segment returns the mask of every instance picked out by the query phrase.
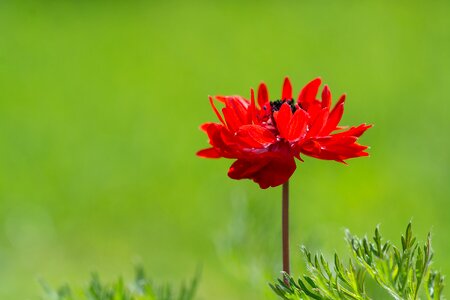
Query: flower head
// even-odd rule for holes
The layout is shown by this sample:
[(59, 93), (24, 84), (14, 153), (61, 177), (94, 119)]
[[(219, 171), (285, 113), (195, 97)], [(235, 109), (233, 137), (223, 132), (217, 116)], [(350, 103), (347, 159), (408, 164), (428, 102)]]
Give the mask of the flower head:
[[(363, 124), (350, 128), (338, 126), (343, 114), (345, 95), (341, 96), (332, 109), (332, 98), (330, 90), (325, 84), (319, 100), (317, 96), (321, 82), (321, 78), (316, 78), (303, 88), (296, 99), (293, 98), (291, 81), (285, 77), (281, 98), (270, 102), (267, 87), (263, 82), (259, 86), (256, 99), (252, 88), (250, 101), (240, 96), (222, 96), (208, 97), (212, 108), (219, 119), (219, 123), (205, 123), (200, 127), (208, 136), (211, 147), (198, 151), (197, 156), (208, 158), (224, 158), (235, 159), (228, 172), (229, 177), (233, 179), (251, 179), (260, 185), (263, 189), (280, 185), (287, 182), (296, 169), (295, 157), (302, 162), (301, 154), (325, 160), (334, 160), (344, 164), (347, 159), (369, 155), (365, 150), (369, 147), (358, 144), (357, 140), (371, 125)], [(216, 106), (214, 100), (223, 104), (222, 115)]]

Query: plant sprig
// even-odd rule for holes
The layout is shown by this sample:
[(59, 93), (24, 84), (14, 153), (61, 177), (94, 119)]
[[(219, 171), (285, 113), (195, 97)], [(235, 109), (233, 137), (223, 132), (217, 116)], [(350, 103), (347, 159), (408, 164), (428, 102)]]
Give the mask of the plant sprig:
[(322, 300), (348, 299), (355, 300), (373, 300), (366, 291), (366, 280), (367, 275), (375, 281), (378, 287), (385, 290), (396, 300), (415, 300), (419, 299), (436, 300), (444, 299), (442, 293), (444, 285), (444, 278), (440, 273), (430, 268), (433, 256), (431, 245), (431, 237), (429, 233), (425, 243), (420, 246), (413, 234), (410, 222), (401, 238), (401, 249), (389, 241), (384, 242), (378, 226), (375, 230), (373, 241), (366, 237), (360, 238), (347, 231), (346, 238), (352, 256), (347, 265), (344, 265), (338, 255), (334, 255), (334, 266), (332, 270), (322, 254), (312, 255), (305, 247), (301, 248), (306, 261), (308, 274), (296, 281), (290, 276), (284, 273), (283, 278), (270, 285), (277, 295), (286, 300), (307, 300), (311, 299)]
[(111, 284), (104, 284), (97, 274), (93, 274), (87, 288), (83, 291), (75, 290), (74, 292), (67, 284), (56, 290), (52, 289), (43, 283), (45, 294), (42, 300), (194, 300), (195, 295), (198, 283), (198, 275), (188, 284), (183, 284), (177, 293), (170, 285), (157, 285), (147, 278), (143, 269), (140, 267), (136, 268), (134, 281), (127, 286), (121, 278)]

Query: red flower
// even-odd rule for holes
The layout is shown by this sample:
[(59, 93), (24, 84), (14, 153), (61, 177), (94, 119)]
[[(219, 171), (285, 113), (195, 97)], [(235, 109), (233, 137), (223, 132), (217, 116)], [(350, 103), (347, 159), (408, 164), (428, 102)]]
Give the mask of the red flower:
[(236, 160), (229, 169), (228, 175), (233, 179), (251, 179), (260, 185), (263, 189), (280, 185), (288, 181), (296, 168), (295, 158), (303, 161), (299, 155), (303, 154), (325, 160), (333, 160), (344, 163), (346, 159), (369, 155), (365, 150), (369, 147), (358, 144), (357, 139), (372, 125), (362, 124), (356, 127), (345, 128), (338, 125), (343, 114), (345, 95), (341, 96), (335, 105), (331, 110), (331, 93), (327, 85), (322, 89), (321, 100), (316, 98), (321, 82), (320, 78), (314, 79), (303, 88), (295, 101), (292, 95), (292, 87), (289, 79), (285, 78), (281, 100), (269, 101), (268, 90), (264, 83), (260, 84), (256, 102), (253, 89), (251, 91), (251, 100), (238, 96), (216, 96), (215, 99), (224, 105), (221, 115), (215, 105), (213, 97), (209, 97), (211, 105), (220, 123), (204, 123), (201, 128), (208, 136), (211, 147), (198, 152), (197, 156), (209, 158), (218, 158), (222, 157)]

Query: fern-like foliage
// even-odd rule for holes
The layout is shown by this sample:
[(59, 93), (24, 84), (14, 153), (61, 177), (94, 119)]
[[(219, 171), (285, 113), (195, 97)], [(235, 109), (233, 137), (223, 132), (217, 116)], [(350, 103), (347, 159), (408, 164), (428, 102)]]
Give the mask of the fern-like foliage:
[(194, 300), (195, 295), (198, 283), (198, 275), (187, 285), (183, 284), (180, 288), (177, 293), (168, 285), (155, 285), (152, 281), (147, 278), (143, 269), (139, 267), (136, 269), (134, 281), (127, 286), (121, 278), (111, 284), (103, 284), (97, 274), (92, 275), (89, 285), (85, 290), (73, 290), (67, 285), (63, 286), (56, 290), (51, 289), (46, 285), (44, 285), (45, 294), (42, 300)]
[(308, 274), (297, 280), (297, 281), (287, 274), (283, 274), (283, 279), (279, 279), (277, 283), (270, 285), (277, 295), (286, 300), (307, 300), (311, 299), (324, 300), (333, 300), (337, 299), (350, 300), (369, 300), (373, 299), (368, 293), (366, 287), (366, 277), (371, 278), (379, 287), (387, 292), (394, 300), (414, 300), (418, 299), (437, 300), (444, 299), (442, 293), (444, 285), (444, 277), (437, 271), (430, 269), (433, 256), (431, 245), (431, 238), (429, 234), (425, 243), (421, 246), (413, 235), (411, 223), (409, 223), (405, 233), (401, 238), (401, 247), (399, 248), (389, 241), (384, 242), (377, 226), (373, 239), (369, 241), (367, 237), (359, 238), (347, 231), (346, 238), (352, 256), (346, 266), (336, 253), (334, 259), (334, 267), (330, 268), (328, 263), (321, 254), (313, 255), (303, 246), (302, 251), (306, 260)]

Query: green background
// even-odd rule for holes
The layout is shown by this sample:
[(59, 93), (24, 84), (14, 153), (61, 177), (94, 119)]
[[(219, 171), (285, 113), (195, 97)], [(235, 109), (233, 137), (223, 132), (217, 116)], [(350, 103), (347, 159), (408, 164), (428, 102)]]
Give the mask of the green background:
[(192, 276), (199, 265), (204, 270), (199, 292), (203, 299), (274, 299), (266, 283), (280, 274), (280, 188), (261, 190), (251, 181), (232, 181), (225, 175), (231, 161), (198, 159), (194, 152), (207, 146), (207, 138), (197, 129), (201, 123), (216, 120), (206, 96), (225, 93), (249, 96), (249, 88), (265, 81), (273, 98), (279, 97), (284, 76), (289, 74), (297, 93), (305, 83), (319, 75), (331, 88), (335, 99), (345, 91), (348, 95), (343, 124), (354, 125), (364, 122), (376, 124), (360, 140), (370, 148), (371, 157), (351, 161), (349, 166), (306, 158), (291, 180), (293, 273), (304, 272), (297, 246), (303, 243), (313, 250), (322, 249), (328, 256), (345, 250), (344, 227), (360, 234), (371, 232), (378, 223), (389, 239), (397, 239), (411, 218), (422, 241), (429, 230), (433, 232), (437, 268), (450, 276), (450, 167), (450, 89), (450, 1), (288, 1), (174, 2), (170, 1), (152, 2), (63, 1), (0, 3), (0, 299), (37, 299), (40, 294), (39, 277), (55, 286), (67, 282), (81, 287), (91, 271), (97, 271), (107, 280), (131, 275), (134, 263), (142, 263), (157, 282), (179, 282)]

